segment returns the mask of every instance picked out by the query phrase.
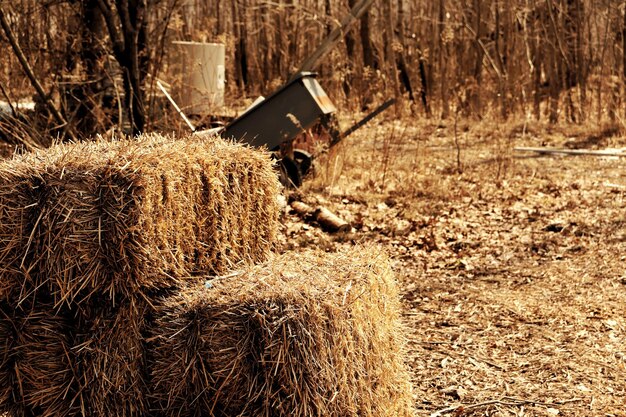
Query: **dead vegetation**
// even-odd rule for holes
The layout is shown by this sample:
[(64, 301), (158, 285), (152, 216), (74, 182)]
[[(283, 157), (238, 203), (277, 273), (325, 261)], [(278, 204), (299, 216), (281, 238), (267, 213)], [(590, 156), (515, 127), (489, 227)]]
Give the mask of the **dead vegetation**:
[[(287, 214), (282, 248), (321, 246), (330, 251), (353, 242), (378, 242), (390, 251), (401, 283), (405, 316), (411, 324), (410, 348), (418, 414), (426, 416), (538, 416), (623, 415), (626, 374), (624, 341), (626, 326), (623, 312), (626, 302), (623, 264), (626, 245), (624, 206), (626, 192), (625, 159), (613, 157), (578, 157), (515, 155), (512, 146), (560, 146), (604, 134), (607, 126), (588, 126), (586, 136), (580, 129), (549, 127), (536, 124), (458, 123), (461, 168), (459, 172), (453, 123), (416, 122), (389, 122), (361, 131), (318, 164), (318, 173), (302, 196), (312, 204), (322, 203), (353, 223), (354, 233), (331, 237)], [(626, 147), (626, 140), (620, 129), (608, 136), (599, 146)]]

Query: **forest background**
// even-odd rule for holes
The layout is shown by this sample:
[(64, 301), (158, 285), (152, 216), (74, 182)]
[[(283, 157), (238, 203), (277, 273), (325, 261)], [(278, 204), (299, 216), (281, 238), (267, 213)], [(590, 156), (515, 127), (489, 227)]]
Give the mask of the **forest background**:
[[(220, 42), (226, 44), (227, 103), (236, 107), (244, 98), (267, 94), (287, 81), (299, 65), (340, 22), (358, 0), (19, 0), (1, 3), (0, 99), (11, 108), (0, 117), (0, 134), (5, 142), (30, 148), (49, 145), (52, 137), (81, 138), (103, 133), (115, 126), (134, 132), (168, 129), (175, 117), (165, 118), (163, 112), (173, 112), (159, 97), (156, 80), (166, 79), (173, 40)], [(578, 123), (609, 123), (623, 127), (626, 111), (623, 101), (626, 77), (626, 2), (614, 0), (378, 0), (323, 61), (318, 75), (329, 95), (345, 111), (362, 112), (393, 96), (399, 100), (397, 112), (414, 117), (447, 118), (459, 116), (471, 118), (503, 120), (513, 118)], [(35, 111), (22, 110), (17, 103), (23, 100), (35, 100)]]

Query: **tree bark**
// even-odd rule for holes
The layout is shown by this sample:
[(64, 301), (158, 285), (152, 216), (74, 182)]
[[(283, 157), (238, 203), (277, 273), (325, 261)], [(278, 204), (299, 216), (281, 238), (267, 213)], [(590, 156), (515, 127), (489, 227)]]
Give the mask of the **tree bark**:
[(235, 72), (237, 81), (241, 90), (244, 91), (248, 83), (248, 62), (246, 44), (246, 32), (245, 11), (242, 11), (239, 2), (241, 0), (231, 0), (232, 9), (233, 27), (236, 41), (235, 54)]
[(626, 84), (626, 1), (624, 1), (624, 13), (622, 31), (622, 74), (624, 83)]
[(411, 80), (410, 73), (405, 56), (407, 49), (405, 25), (405, 14), (404, 10), (405, 4), (403, 0), (398, 0), (398, 22), (397, 22), (399, 42), (403, 49), (396, 55), (396, 63), (400, 78), (401, 81), (409, 95), (409, 99), (415, 104), (415, 98)]
[(481, 0), (474, 0), (474, 5), (473, 5), (475, 17), (474, 27), (475, 35), (475, 44), (474, 42), (475, 57), (473, 74), (474, 84), (471, 89), (471, 98), (472, 107), (471, 112), (474, 114), (481, 114), (482, 110), (481, 96), (479, 92), (479, 89), (482, 82), (482, 73), (484, 57), (484, 52), (481, 45), (484, 25), (483, 22), (482, 9), (483, 9)]
[(378, 59), (374, 51), (374, 47), (371, 38), (371, 29), (370, 12), (366, 11), (361, 18), (360, 35), (361, 42), (363, 54), (363, 62), (365, 67), (369, 67), (375, 70), (379, 69)]
[(98, 5), (103, 16), (112, 42), (114, 55), (123, 70), (123, 83), (125, 96), (124, 103), (128, 113), (131, 130), (134, 135), (141, 133), (144, 129), (146, 118), (144, 103), (146, 98), (143, 89), (144, 83), (148, 70), (147, 65), (149, 61), (146, 48), (146, 28), (145, 24), (146, 0), (115, 0), (115, 5), (111, 4), (109, 0), (98, 0)]
[(448, 89), (447, 78), (447, 61), (446, 46), (443, 39), (445, 27), (446, 13), (446, 9), (445, 0), (439, 0), (438, 5), (438, 17), (437, 24), (438, 28), (437, 35), (438, 33), (437, 44), (438, 42), (439, 63), (438, 67), (440, 76), (440, 93), (442, 113), (442, 118), (444, 119), (448, 118), (449, 114)]
[(398, 104), (401, 95), (398, 82), (398, 78), (396, 62), (396, 53), (394, 47), (395, 36), (394, 31), (395, 25), (392, 6), (390, 1), (385, 1), (383, 4), (383, 11), (385, 23), (384, 40), (385, 45), (386, 65), (391, 72), (389, 75), (394, 94)]

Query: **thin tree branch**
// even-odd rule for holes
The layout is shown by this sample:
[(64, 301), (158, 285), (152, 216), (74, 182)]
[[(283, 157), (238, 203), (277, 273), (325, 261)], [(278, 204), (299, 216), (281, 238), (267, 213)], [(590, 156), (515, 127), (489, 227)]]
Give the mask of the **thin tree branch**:
[(12, 102), (3, 84), (1, 82), (0, 84), (0, 90), (7, 101), (8, 104), (14, 117), (17, 117), (18, 115), (16, 108), (14, 107)]
[(501, 82), (503, 75), (499, 69), (495, 62), (491, 56), (488, 50), (482, 41), (477, 35), (475, 31), (474, 31), (465, 20), (464, 25), (465, 27), (470, 33), (474, 38), (474, 40), (483, 52), (495, 74)]
[(4, 10), (1, 6), (0, 9), (0, 24), (4, 32), (25, 73), (31, 82), (37, 93), (45, 104), (59, 125), (66, 128), (66, 132), (72, 140), (76, 140), (73, 130), (69, 126), (67, 122), (46, 94), (41, 84), (35, 75), (22, 50), (15, 36), (12, 31)]
[(113, 48), (114, 53), (119, 62), (124, 57), (125, 43), (123, 39), (119, 37), (118, 31), (114, 16), (111, 7), (110, 3), (106, 0), (97, 0), (98, 6), (104, 18), (106, 24)]

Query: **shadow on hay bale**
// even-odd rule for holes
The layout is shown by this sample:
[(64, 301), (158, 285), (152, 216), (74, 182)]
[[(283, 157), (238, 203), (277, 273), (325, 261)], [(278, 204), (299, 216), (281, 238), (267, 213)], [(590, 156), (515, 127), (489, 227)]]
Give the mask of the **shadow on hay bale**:
[(14, 309), (5, 303), (0, 316), (0, 334), (4, 356), (0, 365), (0, 412), (7, 411), (9, 416), (67, 417), (71, 416), (92, 417), (138, 417), (148, 415), (146, 395), (149, 391), (147, 384), (144, 341), (146, 321), (152, 316), (152, 310), (146, 300), (128, 300), (116, 305), (103, 299), (93, 300), (71, 308), (64, 305), (55, 308), (51, 301), (45, 301), (45, 293), (41, 300), (37, 294)]
[(16, 385), (16, 381), (14, 376), (15, 356), (14, 350), (17, 334), (15, 327), (14, 315), (12, 310), (4, 301), (0, 301), (0, 349), (2, 349), (0, 359), (0, 413), (9, 411), (11, 405), (21, 400), (14, 395), (13, 389)]
[(175, 140), (156, 135), (147, 135), (136, 139), (62, 145), (0, 163), (0, 274), (4, 277), (0, 292), (6, 282), (27, 281), (33, 287), (46, 286), (55, 298), (55, 304), (81, 302), (96, 293), (108, 295), (113, 300), (158, 288), (178, 285), (199, 271), (219, 274), (242, 262), (260, 262), (266, 258), (276, 233), (278, 208), (276, 198), (278, 186), (268, 155), (249, 148), (215, 139), (190, 138)]
[(359, 248), (346, 253), (330, 255), (313, 252), (285, 255), (233, 277), (213, 280), (187, 290), (165, 302), (156, 321), (151, 358), (152, 408), (156, 415), (169, 416), (409, 416), (413, 415), (411, 387), (404, 359), (404, 346), (398, 293), (387, 259), (376, 250)]
[(62, 396), (71, 398), (75, 395), (74, 388), (73, 370), (70, 363), (71, 351), (71, 319), (62, 311), (53, 311), (52, 306), (44, 300), (32, 299), (32, 302), (10, 307), (3, 302), (0, 315), (0, 331), (2, 339), (3, 359), (0, 365), (1, 408), (11, 416), (35, 415), (40, 416), (68, 416), (69, 406)]
[(146, 384), (144, 339), (145, 321), (150, 309), (145, 301), (127, 301), (117, 306), (94, 306), (80, 313), (76, 320), (77, 329), (74, 341), (72, 367), (80, 371), (78, 377), (83, 410), (81, 415), (106, 417), (111, 416), (126, 417), (147, 415), (146, 395), (148, 388)]

